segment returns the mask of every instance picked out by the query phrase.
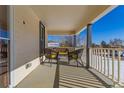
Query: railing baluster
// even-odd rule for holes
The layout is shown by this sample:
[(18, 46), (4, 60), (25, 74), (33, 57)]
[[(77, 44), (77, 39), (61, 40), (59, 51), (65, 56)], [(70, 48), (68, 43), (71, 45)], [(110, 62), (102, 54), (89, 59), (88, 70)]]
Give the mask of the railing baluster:
[(94, 49), (94, 58), (95, 60), (94, 65), (94, 69), (96, 69), (96, 49)]
[(98, 59), (97, 50), (96, 48), (96, 68), (97, 70), (98, 66), (97, 62), (98, 63), (97, 57)]
[(99, 66), (99, 62), (100, 52), (98, 48), (98, 71), (100, 71), (99, 68), (100, 70)]
[(92, 68), (93, 68), (94, 56), (94, 50), (93, 52), (94, 49), (92, 47)]
[(90, 49), (90, 65), (88, 66), (92, 67), (92, 56), (91, 47)]
[(109, 76), (109, 61), (110, 54), (110, 50), (108, 48), (108, 54), (107, 55), (108, 59), (107, 57), (108, 60), (107, 60), (108, 72), (108, 78)]
[(106, 57), (105, 59), (106, 55), (106, 49), (104, 49), (104, 74), (106, 74)]
[(95, 64), (96, 60), (95, 49), (94, 50), (94, 70), (95, 68)]
[(112, 79), (114, 82), (114, 67), (115, 55), (115, 51), (116, 50), (112, 49)]
[(96, 60), (95, 69), (97, 69), (97, 55), (96, 50), (95, 48)]
[(91, 55), (90, 64), (91, 69), (92, 67), (92, 57), (93, 53), (91, 47), (90, 50), (90, 57)]
[(93, 59), (92, 64), (92, 68), (94, 68), (94, 49), (92, 49), (93, 57), (92, 55)]
[(103, 57), (102, 52), (103, 50), (101, 48), (101, 74), (102, 72), (102, 55)]
[(94, 67), (95, 57), (94, 48), (93, 51), (93, 69)]
[(120, 81), (120, 63), (121, 59), (120, 50), (118, 50), (118, 84)]
[(96, 60), (95, 49), (94, 50), (94, 70), (95, 68), (95, 64)]
[(92, 69), (93, 56), (93, 52), (92, 49), (90, 49), (91, 57), (90, 64)]

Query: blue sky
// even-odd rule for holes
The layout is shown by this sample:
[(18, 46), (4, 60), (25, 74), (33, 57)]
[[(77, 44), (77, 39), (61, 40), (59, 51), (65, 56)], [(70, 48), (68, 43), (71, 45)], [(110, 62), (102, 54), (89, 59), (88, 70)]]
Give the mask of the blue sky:
[[(64, 38), (69, 36), (67, 35), (49, 35), (48, 38), (48, 40), (52, 40), (57, 42), (61, 42), (62, 40), (66, 40), (66, 38)], [(70, 37), (71, 39), (71, 36)]]
[[(118, 38), (124, 40), (124, 5), (122, 6), (123, 5), (119, 6), (113, 10), (103, 17), (93, 24), (92, 29), (92, 37), (93, 43), (101, 44), (99, 43), (103, 40), (107, 42), (108, 43), (111, 39)], [(51, 36), (50, 35), (49, 40), (53, 40), (53, 39), (57, 41), (58, 41), (63, 38), (58, 36), (55, 37)], [(85, 32), (86, 31), (82, 32), (79, 34), (79, 38), (83, 40), (83, 38), (84, 38), (86, 34)]]
[(48, 38), (48, 40), (53, 40), (57, 42), (58, 42), (63, 38), (60, 36), (56, 36), (58, 35), (52, 36), (54, 35), (49, 35)]
[[(77, 46), (81, 46), (85, 41), (86, 43), (86, 37), (87, 29), (84, 29), (84, 30), (80, 32), (80, 33), (76, 35), (77, 39), (76, 37), (77, 42)], [(80, 45), (78, 42), (78, 38), (80, 41)]]
[(124, 6), (119, 6), (113, 10), (109, 13), (103, 17), (95, 23), (93, 24), (92, 29), (93, 33), (92, 31), (93, 37), (92, 35), (93, 41), (93, 43), (99, 43), (103, 40), (107, 42), (108, 44), (109, 40), (116, 38), (119, 38), (123, 40), (124, 40)]

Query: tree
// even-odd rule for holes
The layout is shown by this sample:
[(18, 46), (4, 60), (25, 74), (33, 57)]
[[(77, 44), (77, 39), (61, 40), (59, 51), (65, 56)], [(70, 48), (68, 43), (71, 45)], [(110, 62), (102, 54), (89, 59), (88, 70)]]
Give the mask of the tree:
[(68, 47), (72, 47), (73, 45), (73, 44), (72, 40), (73, 42), (72, 38), (74, 37), (70, 36), (66, 36), (64, 37), (65, 39), (65, 45)]
[(120, 39), (112, 39), (114, 40), (110, 40), (109, 44), (110, 46), (119, 47), (123, 47), (124, 45), (123, 46), (124, 42), (124, 41)]
[(92, 43), (92, 47), (95, 48), (97, 45), (94, 43)]
[(104, 41), (102, 41), (101, 44), (102, 47), (104, 48), (108, 47), (108, 44)]
[(48, 43), (55, 43), (57, 41), (51, 40), (49, 40)]

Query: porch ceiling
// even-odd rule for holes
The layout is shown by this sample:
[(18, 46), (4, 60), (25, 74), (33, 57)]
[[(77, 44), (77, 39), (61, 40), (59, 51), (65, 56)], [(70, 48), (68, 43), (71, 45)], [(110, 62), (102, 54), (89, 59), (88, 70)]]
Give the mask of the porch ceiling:
[(54, 34), (59, 31), (62, 35), (62, 32), (64, 35), (67, 31), (67, 33), (72, 33), (80, 31), (80, 29), (87, 25), (89, 23), (94, 19), (106, 9), (110, 6), (108, 5), (61, 5), (63, 6), (57, 5), (48, 5), (50, 6), (44, 5), (40, 5), (38, 6), (30, 6), (32, 9), (45, 25), (48, 32), (48, 33), (53, 34)]

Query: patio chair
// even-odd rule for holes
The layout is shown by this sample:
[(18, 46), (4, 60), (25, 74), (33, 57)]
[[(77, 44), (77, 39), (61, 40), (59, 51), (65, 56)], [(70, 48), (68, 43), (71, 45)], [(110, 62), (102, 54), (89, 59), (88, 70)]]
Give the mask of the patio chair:
[[(77, 63), (77, 68), (79, 63), (81, 65), (84, 66), (83, 63), (82, 59), (81, 59), (83, 51), (83, 49), (79, 49), (71, 52), (69, 52), (68, 56), (69, 62), (69, 64), (71, 60), (75, 60)], [(81, 62), (80, 63), (80, 61), (81, 61)]]
[(68, 55), (69, 50), (66, 48), (61, 48), (59, 52), (60, 55)]
[(48, 61), (51, 65), (52, 63), (52, 61), (53, 59), (57, 61), (58, 63), (58, 52), (55, 51), (51, 49), (47, 48), (45, 50), (45, 58), (44, 62), (48, 59), (50, 61)]
[[(58, 57), (60, 60), (62, 55), (63, 56), (68, 58), (68, 56), (69, 50), (66, 48), (60, 48), (58, 52)], [(68, 60), (67, 62), (69, 62)]]

